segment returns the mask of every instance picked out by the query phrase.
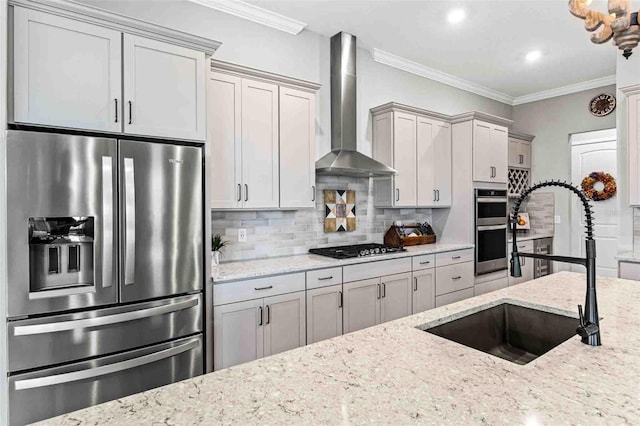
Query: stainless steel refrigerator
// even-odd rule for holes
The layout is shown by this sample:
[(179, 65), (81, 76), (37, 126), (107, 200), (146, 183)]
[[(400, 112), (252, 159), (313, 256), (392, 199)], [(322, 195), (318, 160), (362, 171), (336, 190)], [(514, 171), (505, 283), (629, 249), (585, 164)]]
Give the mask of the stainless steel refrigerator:
[(8, 315), (9, 417), (12, 424), (28, 423), (195, 376), (203, 373), (203, 286), (204, 282), (203, 147), (14, 130), (8, 132), (7, 156), (8, 222)]

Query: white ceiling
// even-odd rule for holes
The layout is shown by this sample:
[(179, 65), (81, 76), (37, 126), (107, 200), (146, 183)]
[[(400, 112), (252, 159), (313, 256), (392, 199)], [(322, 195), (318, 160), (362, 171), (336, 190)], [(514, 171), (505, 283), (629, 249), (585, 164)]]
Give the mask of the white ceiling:
[[(590, 34), (583, 27), (584, 22), (569, 13), (566, 0), (486, 0), (464, 1), (427, 0), (247, 0), (252, 4), (307, 23), (307, 29), (328, 36), (344, 31), (357, 35), (359, 46), (370, 50), (376, 48), (513, 97), (521, 96), (614, 75), (618, 51), (610, 42), (605, 45), (595, 45), (589, 40)], [(461, 24), (451, 25), (446, 20), (448, 12), (455, 8), (465, 8), (468, 17)], [(525, 53), (535, 49), (542, 50), (543, 57), (535, 63), (525, 63)], [(606, 1), (596, 0), (591, 7), (606, 11)]]

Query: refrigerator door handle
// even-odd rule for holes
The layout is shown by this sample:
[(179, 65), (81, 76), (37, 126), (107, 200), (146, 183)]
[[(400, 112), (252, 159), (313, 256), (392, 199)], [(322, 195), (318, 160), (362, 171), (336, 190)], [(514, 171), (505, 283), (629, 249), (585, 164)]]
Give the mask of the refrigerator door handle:
[(124, 270), (124, 285), (130, 285), (134, 284), (135, 274), (135, 250), (136, 234), (135, 230), (136, 226), (135, 221), (135, 183), (134, 162), (133, 158), (124, 158), (124, 174), (125, 204), (124, 208), (125, 224)]
[(94, 368), (72, 372), (37, 378), (21, 380), (15, 382), (15, 390), (22, 390), (31, 389), (74, 382), (98, 377), (138, 367), (172, 357), (190, 350), (198, 346), (199, 340), (192, 340), (181, 345), (132, 359)]
[(113, 284), (113, 222), (114, 217), (113, 208), (113, 165), (112, 167), (113, 157), (103, 156), (102, 159), (102, 253), (102, 288), (111, 287)]
[(185, 310), (198, 305), (200, 299), (195, 298), (176, 303), (116, 314), (100, 317), (49, 323), (19, 326), (14, 327), (14, 336), (19, 336), (43, 334), (66, 331), (77, 330), (133, 321), (151, 317), (163, 315)]

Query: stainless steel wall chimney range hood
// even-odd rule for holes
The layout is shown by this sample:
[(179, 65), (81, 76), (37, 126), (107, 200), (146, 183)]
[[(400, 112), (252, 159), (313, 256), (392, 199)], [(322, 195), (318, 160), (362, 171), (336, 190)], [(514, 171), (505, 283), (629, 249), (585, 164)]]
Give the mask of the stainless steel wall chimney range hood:
[(357, 151), (356, 126), (357, 115), (356, 94), (356, 37), (348, 33), (340, 32), (332, 37), (330, 41), (330, 75), (331, 97), (331, 151), (316, 162), (316, 173), (360, 177), (390, 176), (398, 172), (393, 169)]

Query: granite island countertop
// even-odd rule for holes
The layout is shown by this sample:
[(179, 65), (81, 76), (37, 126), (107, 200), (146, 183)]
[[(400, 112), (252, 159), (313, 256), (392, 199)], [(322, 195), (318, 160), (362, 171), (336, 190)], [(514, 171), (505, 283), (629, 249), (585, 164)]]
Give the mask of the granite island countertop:
[(110, 402), (45, 421), (48, 425), (197, 424), (407, 424), (411, 423), (470, 424), (640, 424), (640, 288), (636, 282), (613, 278), (597, 278), (603, 347), (584, 346), (576, 335), (527, 365), (518, 365), (421, 331), (418, 327), (426, 323), (441, 322), (507, 299), (514, 302), (576, 317), (576, 304), (585, 302), (585, 274), (562, 272), (539, 279), (259, 360)]
[(407, 257), (473, 248), (474, 244), (451, 244), (436, 243), (424, 245), (408, 246), (404, 252), (339, 260), (324, 256), (309, 254), (266, 258), (227, 262), (212, 266), (212, 276), (214, 284), (224, 282), (288, 273), (341, 266)]

